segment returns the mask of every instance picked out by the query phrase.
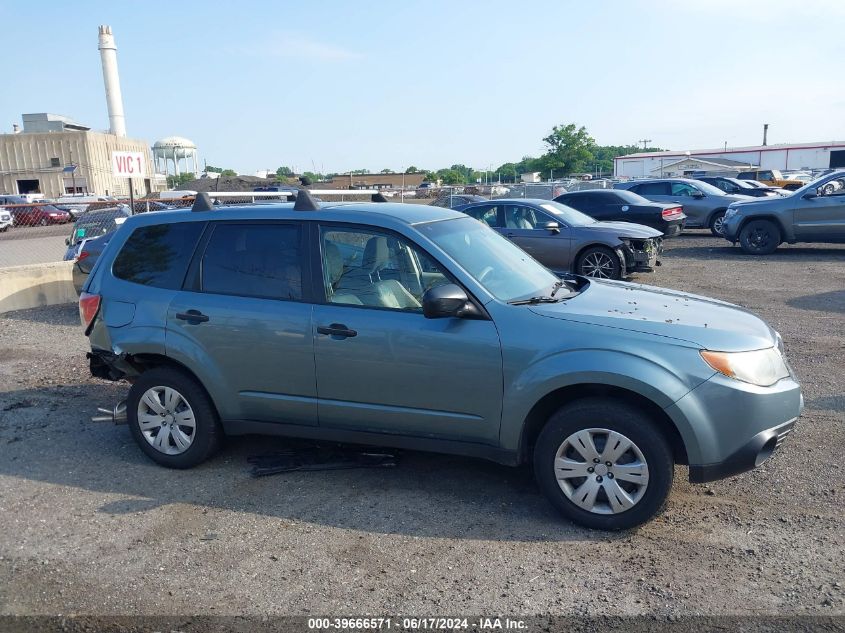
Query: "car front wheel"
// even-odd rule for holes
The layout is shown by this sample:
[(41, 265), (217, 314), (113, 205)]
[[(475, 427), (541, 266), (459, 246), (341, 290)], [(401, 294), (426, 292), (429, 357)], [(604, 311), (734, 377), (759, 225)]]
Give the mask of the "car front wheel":
[(552, 504), (570, 520), (590, 528), (606, 530), (628, 529), (648, 521), (662, 510), (673, 482), (674, 463), (671, 450), (666, 439), (650, 418), (638, 409), (616, 400), (585, 399), (562, 407), (548, 421), (537, 439), (534, 450), (534, 470), (539, 486)]
[(742, 250), (746, 253), (756, 255), (765, 255), (770, 254), (775, 251), (781, 242), (781, 235), (778, 226), (770, 220), (752, 220), (745, 225), (740, 232), (739, 236), (739, 240)]
[(622, 267), (618, 255), (608, 248), (602, 247), (590, 247), (579, 256), (576, 266), (576, 273), (582, 275), (589, 277), (609, 279), (620, 279)]
[(222, 432), (216, 411), (209, 397), (201, 386), (187, 373), (168, 367), (159, 367), (144, 372), (130, 388), (127, 404), (127, 415), (131, 434), (144, 453), (154, 461), (166, 467), (181, 469), (193, 467), (208, 459), (218, 448)]

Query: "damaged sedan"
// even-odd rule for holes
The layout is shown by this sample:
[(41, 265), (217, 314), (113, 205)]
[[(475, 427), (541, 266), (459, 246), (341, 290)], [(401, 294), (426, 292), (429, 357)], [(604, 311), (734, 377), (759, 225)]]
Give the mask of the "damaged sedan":
[(653, 228), (636, 223), (599, 221), (559, 202), (537, 199), (499, 199), (459, 206), (454, 208), (488, 225), (515, 243), (541, 263), (557, 274), (574, 273), (589, 277), (620, 280), (634, 273), (651, 272), (659, 265), (663, 247), (663, 233)]

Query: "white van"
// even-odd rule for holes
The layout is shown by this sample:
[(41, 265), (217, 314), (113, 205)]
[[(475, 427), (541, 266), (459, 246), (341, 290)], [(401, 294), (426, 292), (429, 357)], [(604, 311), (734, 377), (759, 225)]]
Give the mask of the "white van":
[(97, 202), (113, 202), (117, 200), (114, 196), (100, 195), (76, 194), (69, 194), (60, 197), (55, 200), (55, 204), (59, 204), (77, 214), (85, 212), (89, 204)]
[(159, 193), (159, 200), (176, 200), (186, 198), (192, 198), (196, 196), (198, 192), (190, 190), (172, 190), (168, 191), (164, 191)]

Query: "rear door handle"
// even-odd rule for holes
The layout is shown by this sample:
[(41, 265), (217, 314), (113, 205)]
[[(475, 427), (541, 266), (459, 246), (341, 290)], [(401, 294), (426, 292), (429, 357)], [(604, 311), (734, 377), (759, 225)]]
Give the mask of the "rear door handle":
[(334, 323), (327, 326), (318, 326), (316, 331), (320, 334), (345, 338), (350, 337), (354, 337), (357, 335), (357, 331), (353, 330), (342, 324)]
[(203, 314), (197, 310), (191, 309), (184, 313), (176, 313), (176, 318), (178, 319), (196, 323), (209, 321), (209, 317)]

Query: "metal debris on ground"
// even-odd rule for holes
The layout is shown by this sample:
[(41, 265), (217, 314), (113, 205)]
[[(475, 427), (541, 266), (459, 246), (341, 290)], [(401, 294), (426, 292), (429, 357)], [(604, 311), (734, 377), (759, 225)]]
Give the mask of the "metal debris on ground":
[(397, 465), (397, 453), (365, 448), (359, 448), (337, 445), (330, 446), (310, 445), (266, 454), (250, 456), (247, 460), (253, 467), (250, 474), (254, 477), (259, 477), (289, 472), (339, 470), (363, 468), (391, 468)]

